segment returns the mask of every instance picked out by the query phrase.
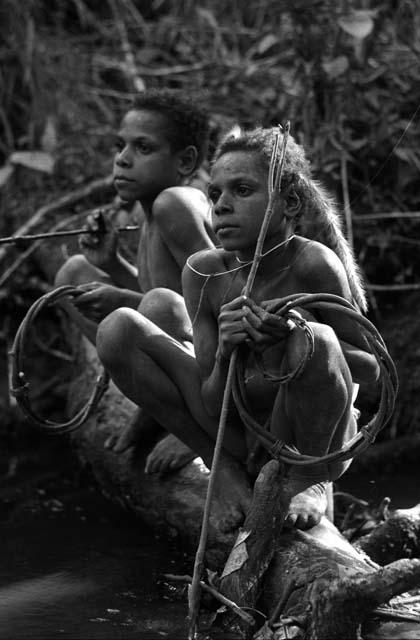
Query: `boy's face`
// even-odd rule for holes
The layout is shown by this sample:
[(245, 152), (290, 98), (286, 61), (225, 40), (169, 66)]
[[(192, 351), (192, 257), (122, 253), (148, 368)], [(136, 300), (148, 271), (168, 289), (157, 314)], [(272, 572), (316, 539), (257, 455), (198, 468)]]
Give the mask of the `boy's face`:
[(173, 151), (165, 134), (165, 121), (164, 116), (156, 112), (144, 110), (131, 110), (125, 116), (117, 136), (113, 172), (115, 189), (124, 201), (132, 202), (138, 200), (144, 204), (151, 204), (160, 192), (169, 187), (179, 185), (181, 178), (178, 169), (178, 155)]
[[(219, 158), (213, 166), (208, 194), (213, 204), (212, 215), (212, 224), (217, 236), (225, 250), (238, 251), (254, 250), (268, 203), (268, 189), (267, 184), (268, 174), (256, 152), (234, 151), (225, 154)], [(281, 241), (283, 231), (282, 216), (276, 210), (272, 217), (266, 238)]]

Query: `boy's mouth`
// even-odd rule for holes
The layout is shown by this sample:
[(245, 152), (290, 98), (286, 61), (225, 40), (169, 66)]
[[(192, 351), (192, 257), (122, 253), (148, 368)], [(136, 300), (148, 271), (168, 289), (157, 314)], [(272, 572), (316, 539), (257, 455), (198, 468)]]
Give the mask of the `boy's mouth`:
[(216, 234), (225, 233), (238, 228), (237, 225), (229, 224), (216, 224), (214, 229)]
[(114, 182), (119, 183), (131, 183), (135, 181), (123, 175), (117, 175), (115, 176), (114, 177)]

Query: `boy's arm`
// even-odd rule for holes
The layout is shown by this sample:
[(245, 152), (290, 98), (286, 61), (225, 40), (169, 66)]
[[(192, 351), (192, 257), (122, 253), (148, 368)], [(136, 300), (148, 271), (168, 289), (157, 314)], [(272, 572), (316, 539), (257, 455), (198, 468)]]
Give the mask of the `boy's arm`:
[[(319, 309), (315, 307), (303, 310), (303, 317), (307, 312), (311, 315), (316, 314), (317, 321), (331, 326), (334, 330), (346, 359), (355, 383), (368, 383), (376, 381), (379, 375), (379, 366), (358, 323), (342, 312), (328, 309)], [(347, 276), (342, 263), (335, 253), (323, 245), (313, 242), (310, 246), (310, 250), (301, 253), (297, 272), (296, 293), (327, 293), (337, 295), (353, 303)], [(263, 319), (263, 328), (259, 330), (269, 335), (273, 333), (273, 316), (270, 321)], [(277, 306), (278, 300), (268, 300), (261, 303), (262, 310), (270, 312), (273, 307)]]
[(118, 250), (118, 234), (107, 215), (100, 209), (87, 217), (86, 224), (86, 229), (90, 232), (81, 237), (79, 243), (82, 251), (89, 262), (109, 275), (116, 286), (133, 291), (141, 292), (137, 278), (137, 269), (121, 256)]
[(159, 228), (160, 233), (165, 244), (180, 268), (183, 268), (188, 257), (198, 251), (208, 248), (214, 248), (214, 236), (210, 226), (210, 204), (206, 196), (200, 190), (189, 187), (173, 187), (161, 192), (153, 204), (152, 215)]
[(117, 251), (110, 261), (103, 268), (117, 286), (126, 289), (137, 292), (141, 292), (138, 280), (138, 271), (136, 267), (131, 264)]
[[(376, 381), (379, 375), (379, 366), (358, 323), (342, 312), (325, 309), (321, 309), (316, 312), (322, 322), (331, 326), (334, 330), (339, 340), (355, 383), (368, 383)], [(310, 292), (315, 293), (330, 293), (340, 296), (349, 301), (353, 302), (346, 272), (342, 263), (335, 253), (323, 246), (315, 254), (315, 262), (311, 265)]]

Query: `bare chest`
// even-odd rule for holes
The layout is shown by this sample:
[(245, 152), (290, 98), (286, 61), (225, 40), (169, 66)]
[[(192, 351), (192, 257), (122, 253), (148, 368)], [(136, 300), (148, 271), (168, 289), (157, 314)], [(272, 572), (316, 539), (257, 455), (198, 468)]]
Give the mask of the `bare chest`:
[(137, 256), (138, 278), (142, 291), (146, 292), (155, 287), (165, 287), (181, 293), (181, 270), (164, 242), (156, 224), (146, 221), (143, 226)]
[[(295, 293), (303, 292), (303, 286), (297, 273), (292, 270), (284, 270), (277, 273), (271, 273), (268, 275), (257, 275), (250, 292), (249, 297), (258, 304), (264, 301), (286, 297)], [(240, 296), (243, 295), (247, 282), (249, 270), (239, 270), (223, 277), (218, 278), (219, 282), (214, 283), (214, 310), (217, 317), (222, 306)]]

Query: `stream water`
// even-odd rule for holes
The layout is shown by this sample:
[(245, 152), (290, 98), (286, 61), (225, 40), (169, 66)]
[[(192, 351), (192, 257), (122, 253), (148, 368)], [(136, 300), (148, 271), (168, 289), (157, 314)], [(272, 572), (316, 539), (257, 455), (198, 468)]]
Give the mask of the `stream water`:
[[(72, 475), (58, 478), (56, 473), (31, 482), (16, 492), (14, 498), (0, 496), (1, 517), (0, 574), (0, 639), (5, 640), (47, 639), (154, 640), (164, 638), (184, 640), (186, 636), (186, 593), (174, 598), (161, 578), (164, 573), (191, 573), (191, 562), (174, 544), (158, 538), (146, 527), (140, 527), (130, 514), (111, 504), (85, 483), (75, 483)], [(390, 495), (393, 506), (410, 507), (418, 501), (418, 482), (413, 482), (413, 476), (387, 479), (359, 478), (356, 483), (361, 487), (355, 490), (355, 479), (340, 482), (338, 488), (377, 503), (385, 495)], [(420, 634), (406, 637), (420, 638)]]

